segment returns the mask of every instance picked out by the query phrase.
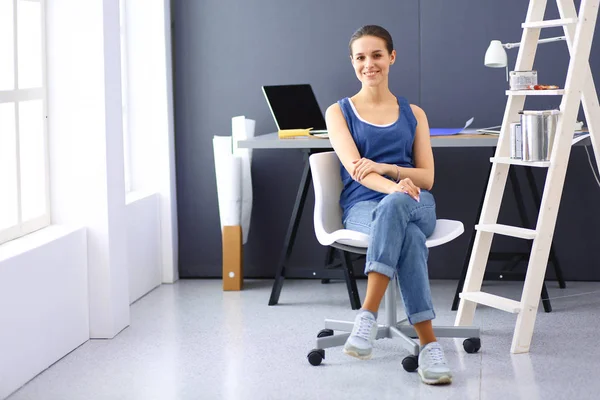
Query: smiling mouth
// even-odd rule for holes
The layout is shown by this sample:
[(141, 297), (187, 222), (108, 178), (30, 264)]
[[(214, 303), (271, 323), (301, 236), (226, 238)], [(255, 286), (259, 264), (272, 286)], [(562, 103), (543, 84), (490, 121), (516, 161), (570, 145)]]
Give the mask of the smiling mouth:
[(371, 77), (377, 74), (379, 72), (377, 71), (371, 71), (363, 73), (363, 75), (368, 76), (366, 77)]

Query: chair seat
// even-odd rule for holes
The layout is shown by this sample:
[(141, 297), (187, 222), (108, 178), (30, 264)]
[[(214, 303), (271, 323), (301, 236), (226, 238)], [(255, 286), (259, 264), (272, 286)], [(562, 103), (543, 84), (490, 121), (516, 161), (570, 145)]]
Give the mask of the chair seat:
[[(462, 222), (453, 220), (441, 219), (437, 219), (436, 226), (434, 232), (426, 239), (426, 247), (434, 247), (449, 242), (459, 236), (465, 231)], [(368, 246), (369, 236), (363, 233), (346, 229), (340, 229), (324, 235), (323, 239), (326, 243), (321, 243), (330, 245), (336, 243), (349, 246), (366, 249)]]
[(331, 233), (330, 237), (331, 243), (336, 243), (343, 244), (349, 246), (361, 248), (368, 248), (369, 237), (368, 235), (360, 232), (347, 229), (340, 229)]

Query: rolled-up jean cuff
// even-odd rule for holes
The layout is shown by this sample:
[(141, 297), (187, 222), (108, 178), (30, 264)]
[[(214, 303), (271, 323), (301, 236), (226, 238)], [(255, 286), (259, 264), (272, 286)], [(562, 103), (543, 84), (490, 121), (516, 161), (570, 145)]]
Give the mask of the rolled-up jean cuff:
[(384, 275), (391, 279), (395, 277), (396, 272), (395, 268), (393, 268), (385, 264), (375, 261), (371, 261), (366, 263), (364, 272), (367, 276), (371, 272), (376, 272)]
[(435, 312), (432, 310), (428, 310), (410, 315), (407, 316), (410, 323), (412, 325), (425, 321), (432, 320), (435, 318)]

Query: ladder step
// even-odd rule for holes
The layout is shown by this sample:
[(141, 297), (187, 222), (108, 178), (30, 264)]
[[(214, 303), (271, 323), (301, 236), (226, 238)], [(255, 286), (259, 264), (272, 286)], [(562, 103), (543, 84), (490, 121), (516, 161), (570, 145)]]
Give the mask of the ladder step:
[(564, 89), (556, 89), (554, 90), (507, 90), (505, 95), (514, 96), (560, 96), (564, 95)]
[(577, 18), (568, 18), (564, 19), (560, 19), (540, 21), (536, 22), (522, 23), (522, 28), (543, 28), (558, 27), (577, 23)]
[(550, 161), (526, 161), (519, 159), (515, 159), (508, 157), (491, 157), (490, 160), (491, 162), (496, 163), (515, 165), (520, 165), (532, 167), (539, 167), (546, 168), (550, 166)]
[(532, 240), (537, 236), (537, 232), (535, 230), (517, 227), (500, 224), (475, 224), (475, 229), (482, 232), (486, 232), (495, 233), (507, 236), (525, 239)]
[(519, 313), (522, 308), (520, 303), (514, 300), (484, 292), (464, 292), (459, 295), (462, 299), (470, 301), (512, 313)]

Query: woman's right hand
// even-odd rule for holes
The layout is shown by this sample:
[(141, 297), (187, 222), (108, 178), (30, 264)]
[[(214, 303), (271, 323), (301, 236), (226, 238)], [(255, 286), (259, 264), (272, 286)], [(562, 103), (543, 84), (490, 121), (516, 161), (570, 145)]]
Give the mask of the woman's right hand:
[(407, 177), (401, 180), (396, 184), (394, 188), (394, 192), (402, 192), (407, 194), (417, 201), (420, 202), (420, 188), (415, 185), (414, 184), (411, 179)]
[(374, 172), (380, 175), (385, 175), (385, 168), (383, 164), (377, 163), (369, 159), (363, 157), (361, 159), (353, 161), (354, 169), (352, 176), (353, 179), (359, 182), (368, 175), (373, 172)]

